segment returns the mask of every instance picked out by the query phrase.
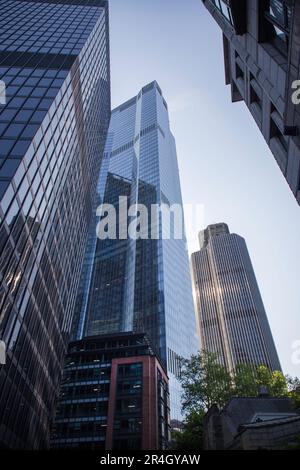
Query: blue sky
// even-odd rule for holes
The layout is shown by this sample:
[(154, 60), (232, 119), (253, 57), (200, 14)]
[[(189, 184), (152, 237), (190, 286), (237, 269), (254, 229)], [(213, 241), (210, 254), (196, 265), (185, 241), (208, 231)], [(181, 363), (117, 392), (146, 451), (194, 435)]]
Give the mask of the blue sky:
[[(298, 273), (300, 264), (300, 209), (248, 110), (243, 103), (232, 104), (230, 100), (230, 89), (224, 85), (224, 76), (221, 32), (199, 0), (110, 0), (111, 37), (112, 102), (113, 108), (135, 95), (141, 87), (153, 80), (157, 80), (169, 105), (171, 127), (176, 140), (184, 204), (204, 204), (204, 225), (222, 221), (228, 223), (232, 232), (245, 236), (284, 372), (300, 376), (300, 365), (292, 362), (293, 343), (300, 340), (300, 294)], [(197, 251), (198, 245), (196, 239), (189, 242), (189, 252)]]

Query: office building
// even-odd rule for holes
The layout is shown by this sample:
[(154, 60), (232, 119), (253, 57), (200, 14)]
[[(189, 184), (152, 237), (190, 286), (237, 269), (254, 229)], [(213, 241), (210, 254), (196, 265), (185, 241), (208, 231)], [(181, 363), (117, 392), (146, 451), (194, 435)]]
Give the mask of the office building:
[(110, 116), (110, 82), (108, 26), (108, 7), (106, 1), (34, 1), (0, 0), (0, 79), (5, 85), (5, 100), (1, 99), (0, 110), (0, 311), (0, 339), (5, 344), (6, 364), (0, 367), (0, 447), (24, 449), (46, 448), (49, 443), (50, 427), (68, 341), (88, 231), (95, 203), (94, 197)]
[(254, 272), (245, 241), (240, 235), (230, 233), (227, 225), (223, 223), (210, 226), (200, 234), (200, 250), (192, 255), (192, 266), (198, 316), (201, 349), (217, 354), (221, 364), (225, 365), (228, 371), (233, 372), (238, 364), (266, 365), (272, 370), (281, 370), (280, 364)]
[(150, 346), (147, 337), (143, 334), (122, 333), (92, 337), (70, 343), (65, 365), (64, 374), (51, 443), (53, 448), (78, 448), (116, 450), (152, 450), (168, 448), (170, 441), (170, 429), (168, 380), (165, 371)]
[(299, 88), (300, 68), (299, 50), (300, 32), (300, 3), (295, 0), (203, 0), (204, 4), (216, 21), (223, 32), (223, 41), (226, 84), (231, 86), (232, 102), (244, 101), (256, 122), (263, 136), (271, 150), (298, 203), (300, 204), (300, 120), (299, 101), (300, 95)]
[[(178, 381), (180, 357), (187, 358), (198, 350), (198, 345), (188, 257), (184, 229), (179, 237), (175, 229), (183, 228), (183, 219), (177, 224), (171, 219), (169, 234), (167, 221), (158, 210), (153, 218), (151, 206), (164, 204), (170, 211), (175, 203), (182, 210), (182, 202), (175, 144), (174, 138), (170, 130), (167, 104), (157, 83), (153, 82), (144, 87), (135, 97), (113, 110), (111, 118), (98, 187), (99, 199), (105, 204), (112, 204), (116, 211), (117, 231), (105, 239), (97, 239), (95, 244), (92, 235), (77, 303), (73, 330), (74, 340), (101, 334), (110, 334), (122, 331), (137, 331), (146, 333), (155, 353), (167, 368), (170, 381), (171, 419), (181, 418), (181, 389)], [(148, 226), (141, 237), (136, 239), (127, 234), (131, 219), (127, 210), (138, 205), (146, 206)], [(125, 205), (119, 198), (125, 199)]]

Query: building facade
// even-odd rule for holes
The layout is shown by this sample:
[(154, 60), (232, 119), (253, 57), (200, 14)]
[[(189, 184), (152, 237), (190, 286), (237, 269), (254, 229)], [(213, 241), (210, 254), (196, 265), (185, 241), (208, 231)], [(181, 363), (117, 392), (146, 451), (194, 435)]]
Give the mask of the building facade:
[(68, 351), (59, 401), (52, 436), (52, 448), (79, 448), (115, 450), (127, 449), (134, 450), (152, 450), (168, 448), (170, 440), (170, 417), (168, 379), (164, 369), (154, 354), (144, 334), (123, 333), (88, 338), (70, 343)]
[(274, 156), (298, 203), (300, 204), (300, 137), (299, 84), (295, 83), (300, 77), (299, 43), (300, 39), (300, 3), (295, 0), (203, 0), (204, 4), (223, 31), (223, 38), (226, 84), (231, 86), (232, 102), (244, 100)]
[(272, 370), (281, 370), (280, 364), (252, 265), (244, 239), (238, 235), (230, 233), (227, 225), (222, 223), (210, 226), (200, 234), (200, 251), (192, 254), (192, 266), (198, 316), (198, 324), (200, 335), (200, 342), (203, 349), (217, 354), (221, 363), (232, 373), (238, 364), (266, 365)]
[(210, 408), (204, 418), (203, 430), (204, 438), (203, 446), (205, 450), (289, 450), (298, 448), (298, 438), (300, 430), (300, 414), (296, 411), (288, 397), (271, 397), (266, 394), (255, 397), (232, 397), (221, 411), (215, 404)]
[[(141, 331), (146, 333), (156, 354), (167, 368), (170, 381), (171, 413), (172, 418), (180, 417), (180, 386), (178, 381), (180, 356), (187, 358), (198, 350), (198, 341), (192, 295), (190, 274), (183, 219), (178, 224), (182, 230), (179, 238), (175, 236), (175, 221), (171, 220), (168, 234), (168, 223), (158, 209), (153, 216), (152, 206), (164, 204), (168, 211), (174, 203), (182, 210), (182, 202), (174, 137), (170, 131), (167, 104), (157, 83), (153, 82), (143, 88), (138, 95), (113, 110), (111, 118), (98, 187), (99, 200), (104, 204), (112, 204), (116, 214), (116, 230), (105, 239), (92, 236), (77, 303), (73, 333), (74, 339), (101, 334), (109, 334), (124, 331)], [(131, 223), (130, 208), (136, 209), (141, 205), (147, 209), (147, 227), (138, 239), (128, 236), (128, 227)]]
[(0, 0), (0, 79), (5, 85), (5, 98), (0, 105), (0, 264), (1, 273), (0, 294), (0, 338), (6, 346), (6, 364), (0, 368), (0, 447), (26, 449), (47, 448), (50, 435), (50, 422), (53, 412), (69, 335), (88, 231), (94, 206), (94, 196), (110, 115), (110, 82), (108, 26), (108, 7), (106, 1), (30, 1)]

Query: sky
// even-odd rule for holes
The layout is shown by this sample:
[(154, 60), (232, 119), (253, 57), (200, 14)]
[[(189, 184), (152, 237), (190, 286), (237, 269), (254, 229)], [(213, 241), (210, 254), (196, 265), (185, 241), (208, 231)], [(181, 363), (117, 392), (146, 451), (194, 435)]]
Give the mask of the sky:
[[(300, 347), (300, 290), (298, 274), (300, 263), (300, 209), (259, 130), (244, 103), (231, 104), (229, 87), (225, 86), (221, 31), (199, 0), (115, 0), (110, 0), (111, 71), (112, 77), (112, 107), (116, 106), (136, 95), (143, 86), (156, 79), (159, 84), (169, 107), (170, 125), (176, 140), (183, 200), (184, 204), (203, 205), (203, 215), (199, 231), (211, 223), (226, 222), (233, 232), (245, 237), (258, 282), (284, 373), (300, 376), (300, 354), (296, 354)], [(187, 235), (190, 254), (199, 249), (197, 238)]]

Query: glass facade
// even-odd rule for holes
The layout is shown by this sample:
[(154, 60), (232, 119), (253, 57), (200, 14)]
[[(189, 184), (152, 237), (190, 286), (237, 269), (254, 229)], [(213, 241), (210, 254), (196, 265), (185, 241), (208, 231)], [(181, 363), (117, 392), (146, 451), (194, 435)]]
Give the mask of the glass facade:
[(50, 423), (56, 398), (66, 346), (69, 335), (88, 231), (95, 205), (94, 197), (110, 114), (110, 84), (107, 3), (102, 1), (0, 1), (0, 78), (6, 85), (6, 104), (0, 106), (0, 263), (1, 274), (0, 295), (0, 338), (7, 345), (7, 363), (0, 371), (0, 447), (19, 448), (44, 448), (48, 446)]
[[(171, 415), (175, 418), (180, 418), (180, 388), (178, 380), (180, 357), (188, 357), (198, 349), (189, 267), (185, 236), (176, 239), (174, 225), (171, 221), (170, 238), (164, 237), (166, 226), (161, 215), (150, 219), (152, 204), (165, 204), (169, 207), (174, 204), (182, 205), (181, 194), (174, 137), (170, 131), (167, 105), (157, 83), (153, 82), (143, 88), (137, 96), (112, 111), (111, 118), (98, 188), (99, 201), (115, 205), (117, 216), (117, 239), (95, 240), (91, 242), (87, 258), (86, 267), (76, 308), (76, 320), (73, 331), (74, 338), (121, 331), (142, 331), (146, 333), (156, 353), (168, 367), (170, 379)], [(123, 202), (119, 200), (119, 196), (126, 196), (125, 211), (133, 204), (142, 204), (148, 208), (148, 239), (140, 238), (136, 240), (120, 236), (119, 227), (119, 214), (124, 221)], [(157, 237), (150, 237), (155, 228)], [(125, 212), (125, 219), (129, 223), (129, 219)]]

